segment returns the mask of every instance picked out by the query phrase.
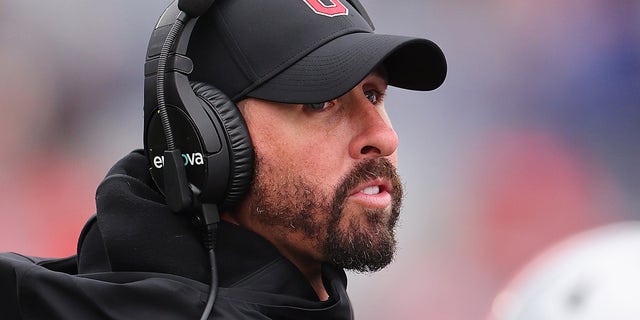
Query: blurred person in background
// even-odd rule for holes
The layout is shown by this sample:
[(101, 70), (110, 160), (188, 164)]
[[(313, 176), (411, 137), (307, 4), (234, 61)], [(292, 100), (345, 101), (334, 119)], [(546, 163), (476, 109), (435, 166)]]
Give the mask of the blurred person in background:
[(488, 320), (634, 320), (640, 318), (640, 305), (637, 301), (640, 288), (640, 221), (625, 221), (605, 225), (575, 234), (551, 246), (526, 265), (496, 297)]

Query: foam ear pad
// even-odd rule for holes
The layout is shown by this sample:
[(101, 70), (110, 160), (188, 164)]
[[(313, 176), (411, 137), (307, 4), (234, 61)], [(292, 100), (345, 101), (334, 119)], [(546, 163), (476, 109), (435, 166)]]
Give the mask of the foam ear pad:
[(229, 179), (226, 195), (221, 205), (222, 209), (229, 209), (242, 200), (250, 187), (253, 178), (254, 170), (254, 152), (248, 129), (242, 115), (235, 104), (223, 93), (213, 86), (207, 83), (193, 81), (191, 85), (195, 94), (203, 103), (203, 107), (212, 108), (218, 116), (218, 120), (224, 129), (226, 137), (222, 139), (227, 142), (230, 156)]

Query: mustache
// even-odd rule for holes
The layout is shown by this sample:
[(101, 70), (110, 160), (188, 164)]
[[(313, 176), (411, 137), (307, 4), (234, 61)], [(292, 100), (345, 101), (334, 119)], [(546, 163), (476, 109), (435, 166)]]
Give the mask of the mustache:
[(386, 158), (377, 158), (375, 159), (367, 159), (357, 164), (341, 181), (336, 189), (334, 200), (342, 205), (348, 197), (351, 190), (360, 184), (373, 179), (380, 178), (386, 179), (390, 181), (392, 186), (391, 194), (394, 204), (399, 204), (403, 192), (400, 178), (397, 172), (397, 168)]

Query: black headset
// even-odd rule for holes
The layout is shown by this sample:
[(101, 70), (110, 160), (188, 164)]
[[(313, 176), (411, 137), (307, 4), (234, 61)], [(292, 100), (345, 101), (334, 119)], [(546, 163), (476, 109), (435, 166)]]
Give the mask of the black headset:
[(191, 59), (186, 55), (191, 35), (199, 16), (205, 13), (212, 4), (214, 0), (175, 0), (166, 9), (153, 30), (148, 46), (145, 65), (144, 100), (144, 146), (152, 177), (157, 187), (163, 194), (170, 209), (176, 213), (187, 212), (204, 232), (204, 245), (209, 254), (211, 277), (209, 296), (201, 319), (208, 319), (216, 299), (218, 286), (216, 260), (214, 251), (219, 209), (230, 209), (243, 198), (250, 186), (253, 177), (254, 153), (250, 137), (244, 120), (236, 105), (223, 93), (210, 84), (190, 81), (188, 76), (193, 70), (194, 65)]
[[(178, 212), (193, 206), (194, 201), (208, 205), (215, 205), (217, 209), (230, 209), (242, 199), (250, 187), (254, 172), (254, 152), (250, 137), (243, 118), (234, 103), (219, 90), (207, 83), (190, 82), (188, 76), (193, 71), (194, 63), (187, 55), (190, 37), (198, 18), (210, 8), (215, 0), (174, 0), (162, 15), (154, 29), (148, 47), (145, 66), (144, 102), (144, 146), (150, 167), (151, 175), (158, 188), (164, 195), (171, 210)], [(372, 28), (373, 23), (358, 0), (348, 0)]]
[(243, 118), (236, 106), (226, 95), (210, 84), (190, 81), (188, 76), (193, 70), (194, 63), (186, 54), (193, 29), (200, 15), (205, 13), (213, 1), (201, 0), (175, 0), (163, 13), (153, 31), (148, 47), (145, 66), (144, 103), (144, 145), (152, 177), (173, 211), (181, 211), (192, 205), (194, 200), (204, 204), (212, 204), (221, 209), (229, 209), (239, 202), (247, 192), (253, 177), (254, 153), (250, 137)]

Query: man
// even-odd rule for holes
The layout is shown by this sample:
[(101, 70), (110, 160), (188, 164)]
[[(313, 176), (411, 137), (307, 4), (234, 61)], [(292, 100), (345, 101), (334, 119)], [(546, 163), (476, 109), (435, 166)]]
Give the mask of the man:
[[(255, 150), (253, 178), (249, 191), (234, 205), (223, 206), (216, 240), (217, 274), (216, 298), (211, 319), (354, 319), (346, 290), (346, 277), (343, 270), (376, 271), (391, 263), (395, 247), (394, 229), (402, 201), (402, 187), (396, 172), (398, 138), (385, 111), (384, 97), (388, 84), (415, 90), (434, 90), (445, 80), (446, 64), (441, 50), (429, 40), (375, 34), (366, 12), (357, 1), (335, 0), (219, 0), (195, 23), (187, 55), (193, 62), (193, 72), (188, 71), (190, 80), (203, 82), (193, 88), (214, 85), (236, 103)], [(171, 212), (163, 195), (149, 173), (149, 168), (165, 166), (164, 159), (144, 156), (153, 148), (133, 152), (115, 165), (97, 190), (97, 215), (88, 222), (80, 237), (77, 256), (58, 260), (44, 260), (12, 254), (0, 255), (0, 308), (8, 319), (34, 318), (59, 319), (141, 319), (193, 319), (202, 313), (211, 281), (206, 255), (195, 231), (185, 217)]]

